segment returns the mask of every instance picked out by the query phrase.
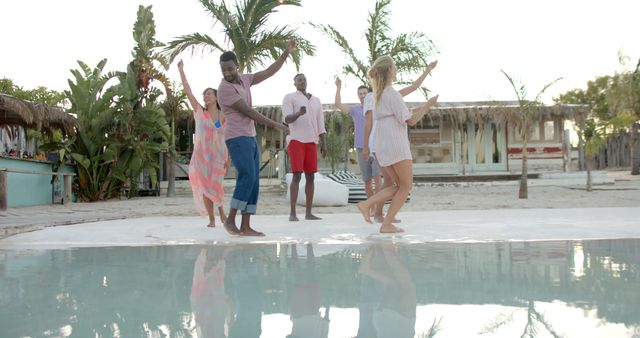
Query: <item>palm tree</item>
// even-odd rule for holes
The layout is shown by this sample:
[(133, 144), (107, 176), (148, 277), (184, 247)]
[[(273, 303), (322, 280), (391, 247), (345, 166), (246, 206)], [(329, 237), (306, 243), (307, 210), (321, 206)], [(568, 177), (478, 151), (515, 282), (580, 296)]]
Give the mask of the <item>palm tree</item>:
[[(189, 111), (186, 105), (186, 96), (182, 90), (176, 93), (172, 90), (167, 90), (167, 94), (161, 105), (167, 117), (170, 126), (169, 145), (169, 164), (167, 172), (168, 178), (167, 197), (175, 197), (176, 193), (175, 188), (175, 167), (177, 151), (176, 150), (176, 121), (182, 116), (186, 115)], [(175, 88), (175, 84), (171, 87)]]
[(406, 76), (413, 73), (423, 71), (429, 57), (436, 53), (435, 44), (421, 32), (403, 33), (393, 37), (391, 31), (390, 23), (391, 17), (390, 0), (376, 0), (374, 11), (369, 13), (368, 20), (368, 26), (365, 32), (365, 36), (368, 47), (368, 54), (366, 59), (360, 59), (342, 33), (331, 25), (311, 24), (330, 38), (341, 50), (346, 56), (349, 62), (344, 65), (342, 70), (345, 75), (351, 75), (357, 78), (362, 83), (368, 83), (367, 72), (370, 65), (380, 56), (388, 55), (393, 58), (396, 64), (399, 83), (406, 84), (411, 83), (405, 80)]
[(277, 12), (277, 7), (285, 5), (301, 6), (301, 0), (239, 0), (231, 11), (224, 0), (218, 4), (212, 0), (200, 0), (206, 12), (214, 18), (214, 24), (218, 23), (223, 26), (222, 31), (225, 35), (225, 43), (220, 43), (207, 34), (195, 33), (181, 36), (168, 43), (164, 50), (169, 56), (169, 61), (172, 62), (180, 52), (191, 48), (193, 53), (199, 49), (205, 51), (225, 51), (232, 47), (237, 55), (239, 64), (239, 71), (251, 72), (255, 67), (264, 65), (265, 61), (270, 61), (277, 58), (286, 48), (288, 40), (292, 37), (297, 40), (297, 48), (292, 54), (292, 59), (297, 68), (300, 64), (301, 52), (310, 56), (314, 54), (315, 48), (310, 42), (296, 34), (294, 29), (283, 27), (268, 27), (267, 23), (270, 15)]
[(537, 118), (536, 113), (541, 104), (541, 98), (544, 92), (553, 84), (562, 78), (558, 78), (544, 86), (542, 90), (538, 92), (534, 100), (532, 101), (527, 100), (527, 88), (523, 85), (517, 86), (513, 78), (503, 70), (501, 70), (510, 83), (516, 95), (519, 104), (520, 110), (516, 116), (514, 116), (514, 121), (519, 127), (522, 137), (522, 170), (519, 191), (519, 199), (528, 199), (528, 184), (527, 180), (528, 170), (527, 164), (528, 154), (527, 146), (531, 131), (532, 122)]

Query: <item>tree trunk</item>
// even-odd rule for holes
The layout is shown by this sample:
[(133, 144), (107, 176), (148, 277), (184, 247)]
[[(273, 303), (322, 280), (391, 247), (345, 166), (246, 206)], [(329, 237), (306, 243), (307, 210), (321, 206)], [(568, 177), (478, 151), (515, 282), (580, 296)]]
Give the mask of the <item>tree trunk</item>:
[(176, 162), (175, 129), (175, 119), (172, 119), (171, 124), (170, 146), (171, 148), (169, 152), (168, 168), (167, 173), (168, 178), (167, 197), (176, 197), (175, 180), (175, 168)]
[[(585, 146), (584, 142), (583, 137), (579, 137), (578, 149), (579, 159), (579, 171), (584, 171), (585, 169)], [(583, 118), (578, 122), (579, 128), (583, 133), (586, 127), (586, 126)]]
[(528, 182), (527, 178), (528, 174), (528, 165), (527, 167), (528, 152), (527, 147), (528, 143), (528, 139), (530, 132), (529, 126), (528, 125), (524, 128), (523, 133), (522, 158), (522, 171), (519, 189), (519, 199), (528, 199)]
[(586, 161), (587, 181), (586, 185), (586, 189), (588, 192), (592, 192), (592, 167), (594, 159), (594, 155), (587, 155), (585, 159)]
[(631, 156), (631, 175), (640, 175), (640, 147), (638, 135), (638, 123), (633, 123), (631, 130), (630, 140)]

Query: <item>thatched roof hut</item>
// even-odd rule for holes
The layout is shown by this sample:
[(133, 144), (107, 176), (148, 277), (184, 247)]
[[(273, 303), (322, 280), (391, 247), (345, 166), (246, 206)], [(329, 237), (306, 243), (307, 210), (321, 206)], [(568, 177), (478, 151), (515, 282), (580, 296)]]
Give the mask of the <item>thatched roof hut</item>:
[(53, 107), (40, 103), (33, 103), (4, 94), (0, 94), (0, 126), (9, 125), (14, 125), (50, 132), (54, 128), (62, 130), (65, 135), (74, 135), (78, 127), (77, 119), (63, 109), (58, 107)]
[[(502, 126), (508, 122), (517, 122), (521, 113), (520, 107), (517, 101), (482, 101), (480, 102), (440, 102), (425, 115), (425, 120), (437, 120), (443, 118), (448, 118), (456, 125), (461, 125), (467, 122), (491, 121)], [(565, 119), (574, 119), (587, 112), (588, 106), (584, 105), (539, 105), (533, 113), (532, 119), (537, 120), (556, 117), (561, 117)], [(254, 107), (257, 111), (266, 116), (277, 121), (281, 121), (281, 106), (277, 105), (263, 106)], [(335, 110), (334, 104), (324, 104), (322, 108), (326, 111)], [(411, 108), (417, 107), (425, 103), (423, 102), (411, 102), (406, 104)]]
[[(482, 102), (445, 102), (439, 103), (426, 114), (425, 119), (429, 119), (436, 120), (444, 118), (448, 118), (456, 125), (462, 125), (468, 122), (491, 121), (499, 125), (504, 125), (507, 123), (518, 123), (520, 120), (521, 110), (518, 102), (512, 101), (484, 101)], [(582, 105), (568, 105), (541, 105), (532, 111), (533, 116), (531, 116), (533, 120), (542, 120), (556, 117), (566, 119), (572, 119), (587, 112), (588, 106)], [(407, 103), (410, 108), (417, 107), (423, 104), (419, 102)]]

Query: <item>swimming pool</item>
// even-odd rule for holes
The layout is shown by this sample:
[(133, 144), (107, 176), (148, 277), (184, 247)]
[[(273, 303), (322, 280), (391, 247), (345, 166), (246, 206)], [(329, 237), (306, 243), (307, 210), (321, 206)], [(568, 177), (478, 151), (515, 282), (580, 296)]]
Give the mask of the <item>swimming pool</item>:
[(371, 243), (356, 245), (317, 244), (225, 244), (135, 247), (86, 248), (51, 250), (0, 250), (0, 337), (432, 337), (519, 337), (526, 333), (536, 337), (640, 337), (640, 239), (467, 243), (447, 243), (399, 244), (383, 239)]

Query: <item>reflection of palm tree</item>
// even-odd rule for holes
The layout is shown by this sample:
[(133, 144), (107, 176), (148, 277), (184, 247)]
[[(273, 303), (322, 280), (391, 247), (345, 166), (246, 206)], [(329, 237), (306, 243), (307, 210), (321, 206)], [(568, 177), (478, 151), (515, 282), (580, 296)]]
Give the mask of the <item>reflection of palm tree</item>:
[[(536, 323), (542, 324), (542, 327), (555, 338), (563, 337), (559, 334), (558, 334), (543, 315), (535, 307), (535, 301), (530, 300), (525, 303), (527, 307), (527, 321), (521, 338), (525, 338), (529, 337), (532, 338), (538, 336), (539, 325)], [(515, 310), (507, 315), (501, 314), (482, 330), (478, 334), (494, 333), (499, 328), (513, 321), (515, 312), (520, 310)]]

